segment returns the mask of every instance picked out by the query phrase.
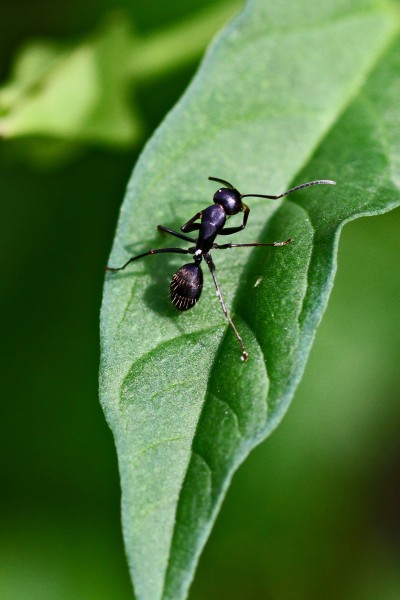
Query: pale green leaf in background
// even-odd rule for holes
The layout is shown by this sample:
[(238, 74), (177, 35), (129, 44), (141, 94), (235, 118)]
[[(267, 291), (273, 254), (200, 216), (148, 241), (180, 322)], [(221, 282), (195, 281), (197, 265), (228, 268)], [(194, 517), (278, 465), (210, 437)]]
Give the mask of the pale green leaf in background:
[(3, 138), (39, 135), (52, 137), (70, 142), (99, 142), (113, 144), (127, 144), (140, 134), (140, 123), (128, 101), (127, 77), (129, 53), (132, 47), (132, 38), (126, 20), (114, 18), (98, 32), (82, 43), (70, 48), (59, 47), (43, 42), (38, 42), (25, 48), (16, 64), (12, 82), (0, 92), (0, 106), (5, 114), (0, 121), (0, 131)]
[(102, 25), (82, 41), (66, 44), (54, 43), (48, 40), (39, 40), (26, 43), (17, 55), (10, 79), (0, 90), (0, 138), (7, 140), (21, 139), (40, 136), (53, 141), (52, 153), (55, 141), (72, 144), (89, 144), (108, 147), (128, 147), (142, 139), (145, 125), (135, 100), (135, 88), (143, 82), (159, 77), (194, 61), (200, 56), (211, 37), (239, 8), (240, 2), (230, 1), (208, 8), (168, 28), (157, 30), (143, 37), (135, 36), (128, 18), (122, 14), (110, 16)]
[(200, 303), (186, 314), (177, 314), (167, 300), (168, 281), (183, 262), (178, 256), (148, 257), (121, 273), (107, 276), (102, 315), (101, 399), (115, 437), (121, 474), (124, 537), (137, 600), (179, 599), (185, 597), (199, 557), (233, 473), (251, 449), (272, 431), (284, 414), (303, 371), (315, 331), (327, 303), (335, 271), (338, 236), (344, 223), (359, 216), (381, 213), (399, 205), (398, 99), (400, 91), (397, 15), (390, 5), (372, 1), (344, 2), (301, 2), (269, 3), (253, 0), (211, 47), (192, 85), (149, 143), (135, 169), (124, 202), (110, 264), (119, 265), (131, 255), (153, 247), (177, 245), (155, 233), (158, 223), (177, 229), (195, 213), (209, 204), (216, 187), (206, 180), (208, 174), (232, 181), (242, 193), (278, 194), (297, 182), (323, 178), (336, 179), (336, 189), (323, 186), (302, 191), (279, 203), (250, 197), (251, 212), (248, 227), (234, 239), (239, 242), (295, 239), (291, 246), (274, 249), (214, 251), (221, 286), (251, 356), (243, 365), (237, 343), (227, 327), (208, 274)]

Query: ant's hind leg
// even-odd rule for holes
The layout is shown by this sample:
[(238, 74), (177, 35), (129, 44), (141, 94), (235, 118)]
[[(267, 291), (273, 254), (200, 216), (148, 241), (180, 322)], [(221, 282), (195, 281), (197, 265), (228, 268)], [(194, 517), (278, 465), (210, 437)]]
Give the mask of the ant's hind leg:
[(209, 268), (214, 281), (215, 286), (218, 298), (225, 316), (227, 319), (242, 350), (241, 360), (246, 361), (248, 357), (248, 354), (245, 347), (242, 339), (238, 331), (229, 314), (225, 304), (219, 284), (216, 275), (215, 270), (215, 266), (210, 255), (205, 253), (204, 258)]

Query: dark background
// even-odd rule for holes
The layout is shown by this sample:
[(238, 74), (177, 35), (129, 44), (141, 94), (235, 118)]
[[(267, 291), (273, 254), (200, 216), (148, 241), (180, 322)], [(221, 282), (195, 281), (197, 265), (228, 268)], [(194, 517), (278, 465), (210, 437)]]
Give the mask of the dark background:
[[(39, 169), (23, 158), (23, 143), (0, 142), (1, 346), (1, 472), (0, 597), (4, 600), (124, 600), (132, 597), (120, 530), (118, 473), (113, 441), (98, 403), (97, 380), (99, 353), (98, 320), (104, 271), (126, 183), (140, 150), (140, 144), (126, 150), (87, 148), (57, 169)], [(400, 432), (399, 313), (400, 273), (398, 269), (400, 210), (382, 216), (360, 220), (346, 226), (340, 248), (338, 277), (326, 316), (319, 331), (306, 373), (287, 418), (270, 439), (255, 451), (236, 476), (201, 562), (191, 595), (192, 599), (275, 600), (322, 598), (395, 600), (400, 597), (400, 479)], [(135, 3), (113, 0), (62, 3), (3, 1), (0, 25), (0, 76), (5, 79), (20, 42), (36, 36), (70, 40), (87, 34), (109, 11), (122, 7), (141, 34), (188, 16), (186, 1)], [(148, 132), (153, 130), (186, 87), (197, 65), (193, 63), (134, 91)], [(208, 3), (197, 1), (194, 10)]]

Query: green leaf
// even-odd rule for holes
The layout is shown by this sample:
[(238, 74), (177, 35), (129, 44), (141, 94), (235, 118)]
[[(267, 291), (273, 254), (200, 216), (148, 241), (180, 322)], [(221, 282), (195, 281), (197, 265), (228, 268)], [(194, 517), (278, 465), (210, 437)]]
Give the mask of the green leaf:
[(121, 476), (124, 537), (136, 596), (139, 600), (184, 599), (197, 563), (233, 473), (252, 448), (263, 440), (281, 420), (300, 378), (333, 282), (339, 233), (344, 223), (356, 217), (384, 212), (399, 204), (400, 171), (398, 101), (400, 94), (400, 57), (396, 14), (390, 5), (372, 1), (345, 2), (313, 1), (274, 3), (253, 0), (212, 46), (190, 88), (150, 141), (135, 169), (123, 206), (110, 263), (119, 266), (131, 255), (153, 247), (176, 246), (176, 238), (164, 239), (154, 229), (160, 223), (176, 229), (210, 202), (216, 187), (205, 179), (209, 174), (232, 181), (242, 193), (278, 194), (296, 183), (321, 178), (336, 179), (336, 188), (320, 186), (298, 192), (280, 202), (249, 198), (251, 213), (246, 231), (234, 237), (236, 242), (294, 239), (293, 245), (280, 248), (235, 249), (213, 254), (227, 305), (234, 308), (234, 320), (245, 341), (250, 357), (247, 363), (240, 362), (240, 348), (227, 325), (206, 272), (202, 301), (191, 311), (178, 315), (169, 304), (167, 294), (169, 278), (185, 261), (173, 254), (142, 259), (121, 273), (107, 276), (102, 314), (101, 400), (115, 437)]

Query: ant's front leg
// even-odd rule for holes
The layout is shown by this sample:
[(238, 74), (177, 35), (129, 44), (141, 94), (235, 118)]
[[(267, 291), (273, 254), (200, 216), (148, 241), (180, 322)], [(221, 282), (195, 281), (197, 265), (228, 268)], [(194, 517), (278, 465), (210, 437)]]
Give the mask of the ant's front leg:
[(244, 214), (243, 218), (243, 222), (241, 226), (234, 227), (224, 228), (217, 233), (220, 235), (230, 235), (238, 232), (244, 229), (246, 226), (250, 211), (249, 207), (243, 203), (243, 210)]
[(200, 229), (200, 225), (199, 223), (195, 223), (195, 221), (201, 218), (203, 212), (199, 212), (191, 218), (188, 222), (181, 227), (181, 231), (187, 233), (185, 232), (190, 232), (199, 230)]

